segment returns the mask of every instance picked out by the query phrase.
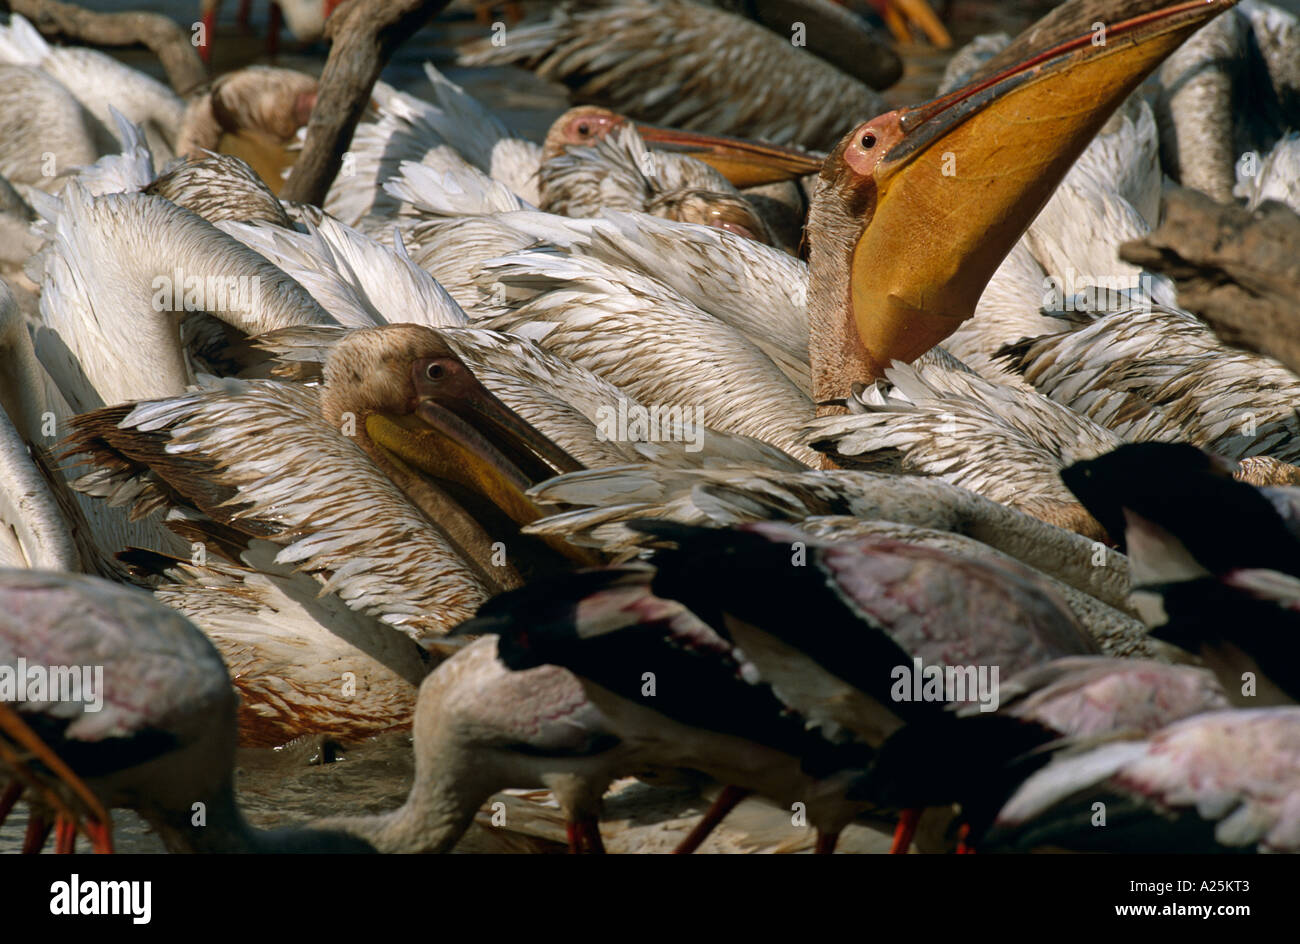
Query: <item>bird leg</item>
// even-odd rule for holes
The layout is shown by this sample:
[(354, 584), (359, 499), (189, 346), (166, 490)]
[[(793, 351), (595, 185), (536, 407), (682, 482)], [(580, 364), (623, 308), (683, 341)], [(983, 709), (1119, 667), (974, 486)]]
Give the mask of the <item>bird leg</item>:
[(916, 25), (935, 47), (943, 49), (951, 47), (952, 39), (939, 17), (933, 11), (926, 0), (868, 0), (898, 43), (909, 44), (912, 40), (911, 25)]
[(945, 49), (952, 46), (952, 38), (926, 0), (890, 0), (890, 6), (895, 7), (911, 23), (917, 25), (936, 48)]
[(751, 791), (730, 785), (725, 787), (689, 834), (674, 850), (673, 854), (691, 854), (700, 846), (713, 830)]
[(250, 24), (252, 0), (240, 0), (237, 12), (236, 22), (241, 33), (248, 33), (250, 30)]
[(604, 854), (605, 850), (599, 827), (599, 820), (594, 817), (584, 817), (566, 822), (566, 832), (568, 840), (569, 852), (573, 854)]
[(3, 824), (21, 796), (24, 790), (24, 784), (15, 778), (6, 787), (4, 791), (0, 796), (0, 826)]
[(75, 844), (77, 829), (77, 822), (60, 813), (56, 818), (54, 830), (55, 836), (55, 854), (71, 854), (75, 852)]
[(211, 66), (212, 58), (212, 47), (215, 35), (220, 0), (209, 0), (204, 6), (201, 15), (201, 21), (203, 29), (204, 42), (198, 49), (200, 57), (206, 66)]
[(878, 7), (878, 12), (890, 32), (899, 43), (910, 44), (912, 40), (911, 33), (901, 12), (890, 3), (886, 1), (874, 5)]
[(22, 854), (27, 855), (38, 854), (44, 845), (52, 827), (52, 823), (42, 814), (33, 809), (30, 814), (21, 850)]
[(916, 831), (922, 812), (921, 808), (911, 808), (902, 810), (889, 854), (907, 854)]
[(959, 855), (968, 854), (975, 854), (975, 849), (969, 842), (971, 829), (969, 822), (961, 825), (958, 834), (958, 841), (955, 853)]
[[(4, 738), (0, 738), (0, 761), (10, 769), (16, 779), (30, 788), (60, 816), (66, 817), (72, 822), (74, 829), (82, 824), (82, 815), (64, 799), (60, 792), (44, 782), (28, 765), (28, 760), (38, 760), (72, 793), (86, 814), (86, 819), (96, 822), (103, 828), (111, 831), (111, 819), (97, 797), (73, 771), (31, 730), (14, 709), (0, 702), (0, 731), (28, 753), (25, 758)], [(41, 839), (42, 845), (49, 829), (47, 825)], [(33, 820), (45, 821), (43, 817), (33, 814)], [(32, 825), (29, 821), (29, 838)]]
[(83, 824), (83, 830), (91, 841), (92, 845), (92, 851), (96, 854), (114, 854), (111, 824), (103, 823), (93, 820), (89, 820)]
[(837, 845), (839, 836), (839, 832), (824, 832), (819, 830), (815, 844), (814, 853), (819, 855), (826, 854), (833, 854)]

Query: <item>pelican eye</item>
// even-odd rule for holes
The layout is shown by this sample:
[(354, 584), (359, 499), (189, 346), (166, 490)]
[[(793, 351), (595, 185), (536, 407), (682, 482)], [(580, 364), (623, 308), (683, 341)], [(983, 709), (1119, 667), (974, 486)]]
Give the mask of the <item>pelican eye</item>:
[(590, 127), (587, 122), (583, 122), (578, 125), (577, 130), (579, 134), (585, 136), (590, 133)]
[(864, 149), (870, 149), (874, 147), (877, 140), (875, 134), (869, 131), (863, 133), (860, 142)]
[(426, 377), (431, 380), (440, 380), (445, 374), (445, 369), (443, 365), (435, 362), (427, 365), (425, 371)]

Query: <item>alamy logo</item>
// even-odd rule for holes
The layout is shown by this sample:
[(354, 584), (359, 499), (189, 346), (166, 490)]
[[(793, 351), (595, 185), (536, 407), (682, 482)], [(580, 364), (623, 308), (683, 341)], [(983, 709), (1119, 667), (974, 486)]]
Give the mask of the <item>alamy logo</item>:
[(1042, 307), (1045, 311), (1099, 313), (1113, 312), (1137, 308), (1149, 312), (1151, 305), (1152, 279), (1148, 273), (1129, 275), (1082, 275), (1068, 268), (1063, 278), (1048, 276), (1043, 281)]
[(0, 702), (79, 702), (84, 703), (86, 712), (99, 712), (103, 706), (103, 666), (57, 665), (28, 664), (25, 658), (19, 657), (14, 665), (0, 664)]
[(980, 711), (987, 712), (996, 711), (999, 704), (999, 666), (982, 666), (924, 665), (922, 659), (914, 658), (912, 664), (895, 666), (890, 675), (894, 682), (890, 693), (893, 700), (899, 702), (919, 702), (923, 701), (955, 703), (978, 702)]
[(51, 884), (50, 913), (54, 915), (131, 915), (133, 924), (148, 924), (151, 919), (151, 881), (81, 881), (78, 873), (73, 873), (68, 881), (58, 881)]
[(197, 275), (177, 269), (171, 273), (157, 276), (151, 282), (153, 309), (157, 311), (201, 311), (205, 312), (248, 311), (255, 309), (260, 299), (260, 276)]
[(597, 437), (602, 441), (633, 442), (684, 442), (686, 452), (699, 452), (703, 448), (704, 424), (698, 420), (698, 409), (688, 406), (668, 406), (654, 405), (650, 407), (630, 403), (626, 398), (619, 398), (617, 409), (607, 405), (599, 406), (596, 411)]

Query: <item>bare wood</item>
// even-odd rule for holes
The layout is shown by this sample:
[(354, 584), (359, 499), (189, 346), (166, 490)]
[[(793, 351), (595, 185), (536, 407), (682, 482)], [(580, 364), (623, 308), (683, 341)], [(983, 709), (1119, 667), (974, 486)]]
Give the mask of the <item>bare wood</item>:
[(83, 44), (99, 46), (123, 46), (144, 45), (159, 57), (173, 89), (184, 97), (207, 81), (207, 73), (188, 32), (173, 20), (160, 14), (142, 12), (98, 13), (58, 0), (6, 0), (10, 10), (27, 18), (44, 35), (74, 40)]
[(280, 195), (282, 199), (320, 205), (339, 169), (356, 127), (369, 101), (374, 84), (395, 48), (446, 6), (449, 0), (349, 0), (335, 11), (326, 24), (326, 34), (333, 42), (320, 82), (318, 97), (308, 128), (303, 150)]
[(1253, 213), (1241, 207), (1221, 204), (1198, 192), (1184, 188), (1167, 193), (1164, 224), (1143, 239), (1122, 245), (1119, 256), (1127, 261), (1170, 277), (1177, 285), (1180, 305), (1208, 322), (1225, 343), (1270, 356), (1300, 375), (1300, 216), (1281, 204), (1268, 203)]

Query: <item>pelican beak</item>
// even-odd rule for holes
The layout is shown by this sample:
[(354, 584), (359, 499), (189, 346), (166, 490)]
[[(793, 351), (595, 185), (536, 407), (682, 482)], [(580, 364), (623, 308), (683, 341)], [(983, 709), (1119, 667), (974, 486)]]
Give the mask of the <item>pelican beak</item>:
[(638, 124), (637, 129), (643, 139), (656, 149), (680, 153), (702, 161), (715, 169), (738, 189), (791, 180), (820, 171), (825, 156), (781, 146), (732, 138)]
[(403, 462), (444, 483), (453, 483), (489, 501), (521, 527), (544, 514), (524, 493), (534, 485), (560, 473), (584, 468), (555, 444), (525, 422), (465, 371), (469, 383), (458, 383), (450, 396), (420, 396), (412, 413), (401, 416), (379, 413), (368, 414), (365, 421), (369, 437)]
[(879, 131), (878, 152), (862, 165), (864, 212), (870, 219), (852, 250), (851, 299), (857, 331), (873, 370), (882, 371), (893, 359), (912, 361), (948, 336), (973, 313), (978, 299), (998, 266), (1103, 124), (1122, 102), (1181, 42), (1237, 0), (1198, 0), (1167, 5), (1121, 21), (1080, 27), (1089, 31), (930, 102), (892, 112), (858, 129), (838, 147), (833, 158), (848, 159), (870, 129)]

